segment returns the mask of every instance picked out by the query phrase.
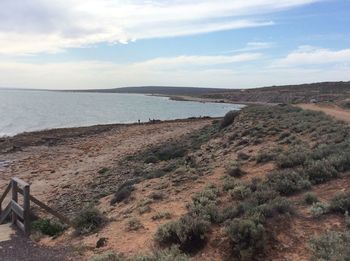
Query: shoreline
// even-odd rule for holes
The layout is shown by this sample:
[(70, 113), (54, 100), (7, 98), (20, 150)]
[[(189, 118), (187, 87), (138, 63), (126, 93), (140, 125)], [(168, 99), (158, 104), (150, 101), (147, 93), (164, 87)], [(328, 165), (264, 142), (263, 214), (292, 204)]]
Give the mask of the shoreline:
[(202, 117), (193, 117), (181, 119), (167, 120), (157, 120), (149, 122), (118, 123), (93, 125), (89, 126), (56, 128), (25, 132), (19, 133), (13, 136), (4, 136), (0, 137), (0, 155), (19, 151), (26, 147), (43, 145), (52, 146), (60, 143), (64, 140), (70, 139), (90, 137), (102, 134), (110, 131), (137, 126), (150, 126), (165, 124), (174, 124), (191, 122), (197, 122), (209, 120), (217, 120), (223, 117), (214, 117), (204, 116)]
[(277, 105), (277, 103), (256, 102), (240, 101), (233, 101), (226, 99), (219, 99), (207, 98), (199, 97), (184, 95), (173, 95), (153, 94), (148, 94), (148, 96), (162, 97), (166, 97), (170, 100), (177, 101), (189, 101), (203, 103), (215, 103), (230, 104), (247, 106), (254, 105)]

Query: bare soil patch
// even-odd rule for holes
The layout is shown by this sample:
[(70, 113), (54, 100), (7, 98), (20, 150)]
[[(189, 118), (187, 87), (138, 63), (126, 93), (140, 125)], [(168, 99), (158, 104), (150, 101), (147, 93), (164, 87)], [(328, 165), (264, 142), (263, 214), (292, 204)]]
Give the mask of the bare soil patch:
[(328, 105), (316, 104), (299, 104), (296, 106), (298, 106), (304, 109), (317, 111), (321, 111), (335, 118), (336, 119), (350, 123), (350, 110), (339, 107), (335, 105), (331, 105), (327, 104)]

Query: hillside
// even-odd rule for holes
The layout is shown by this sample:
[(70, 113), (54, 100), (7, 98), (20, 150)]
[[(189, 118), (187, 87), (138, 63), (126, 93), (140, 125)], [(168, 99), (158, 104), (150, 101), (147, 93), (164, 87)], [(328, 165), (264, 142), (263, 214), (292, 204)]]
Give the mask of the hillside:
[[(319, 112), (306, 111), (292, 106), (248, 106), (240, 112), (230, 113), (222, 120), (209, 119), (116, 127), (97, 134), (89, 134), (71, 139), (65, 137), (60, 142), (34, 147), (4, 155), (4, 159), (19, 158), (21, 164), (12, 166), (9, 175), (15, 174), (34, 183), (33, 192), (54, 207), (74, 220), (77, 228), (64, 230), (62, 235), (51, 237), (41, 235), (36, 238), (42, 245), (60, 247), (70, 246), (82, 260), (167, 260), (310, 260), (311, 256), (319, 260), (347, 260), (341, 257), (349, 256), (350, 242), (349, 230), (350, 220), (347, 213), (350, 209), (350, 126)], [(43, 192), (42, 180), (49, 184)]]
[(168, 96), (180, 100), (190, 100), (196, 98), (210, 99), (219, 102), (247, 102), (270, 103), (308, 103), (312, 100), (319, 101), (340, 101), (350, 97), (350, 82), (325, 82), (321, 83), (305, 84), (297, 85), (277, 86), (249, 89), (232, 89), (181, 87), (165, 87), (157, 86), (131, 87), (97, 90), (85, 90), (84, 92), (122, 93), (131, 93), (150, 94)]
[(326, 82), (322, 83), (318, 83), (297, 85), (280, 86), (276, 86), (253, 89), (242, 90), (225, 93), (219, 93), (202, 94), (201, 97), (215, 99), (223, 99), (232, 102), (238, 102), (242, 101), (247, 102), (279, 103), (308, 103), (313, 100), (317, 102), (338, 102), (350, 97), (350, 82)]
[(190, 87), (183, 87), (161, 86), (143, 86), (141, 87), (127, 87), (111, 89), (88, 90), (78, 91), (81, 92), (90, 92), (113, 93), (126, 93), (147, 94), (170, 95), (193, 95), (195, 96), (204, 94), (228, 92), (232, 90), (220, 88), (212, 88)]

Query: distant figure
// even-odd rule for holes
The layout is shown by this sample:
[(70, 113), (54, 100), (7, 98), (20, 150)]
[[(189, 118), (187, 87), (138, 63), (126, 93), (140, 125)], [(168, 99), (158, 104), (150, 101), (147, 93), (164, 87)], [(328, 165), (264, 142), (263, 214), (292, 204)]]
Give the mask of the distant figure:
[(140, 118), (138, 121), (138, 124), (140, 124)]

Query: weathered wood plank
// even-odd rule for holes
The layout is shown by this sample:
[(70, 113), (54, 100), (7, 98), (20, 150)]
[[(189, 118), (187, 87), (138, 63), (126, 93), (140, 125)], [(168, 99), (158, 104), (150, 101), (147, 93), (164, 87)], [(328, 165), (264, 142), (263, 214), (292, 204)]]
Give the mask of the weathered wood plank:
[(25, 226), (22, 222), (17, 219), (16, 222), (17, 227), (24, 233), (25, 233)]
[(11, 188), (11, 183), (9, 183), (5, 190), (5, 191), (0, 198), (0, 215), (1, 217), (2, 209), (2, 204), (4, 200), (9, 192)]
[(24, 211), (22, 207), (16, 202), (15, 201), (11, 201), (11, 207), (14, 213), (22, 219), (24, 218)]
[(73, 227), (73, 223), (66, 217), (62, 215), (56, 211), (52, 209), (42, 202), (34, 197), (35, 196), (30, 195), (30, 200), (37, 205), (45, 210), (49, 213), (56, 217), (62, 222), (72, 227)]
[(11, 188), (11, 183), (9, 183), (5, 190), (5, 191), (1, 197), (0, 198), (0, 205), (1, 205), (9, 192)]
[(2, 213), (2, 215), (0, 215), (0, 224), (2, 224), (6, 219), (10, 213), (11, 211), (11, 201), (7, 206)]
[[(11, 180), (12, 187), (11, 185), (12, 189), (12, 196), (11, 209), (13, 205), (13, 202), (16, 202), (17, 204), (18, 199), (18, 195), (17, 191), (18, 191), (17, 181), (14, 179)], [(13, 210), (12, 213), (12, 224), (14, 225), (16, 224), (17, 216), (15, 212)]]
[(24, 232), (26, 236), (29, 236), (30, 234), (31, 223), (30, 220), (30, 187), (31, 186), (27, 185), (23, 187), (23, 195), (24, 199), (23, 204), (23, 216)]
[(56, 217), (64, 223), (68, 224), (69, 226), (73, 226), (71, 221), (67, 218), (62, 215), (49, 207), (31, 195), (30, 194), (30, 198), (32, 202), (33, 202), (51, 214)]
[(12, 180), (16, 182), (19, 188), (22, 189), (26, 186), (29, 186), (29, 184), (20, 179), (16, 177), (12, 178)]

